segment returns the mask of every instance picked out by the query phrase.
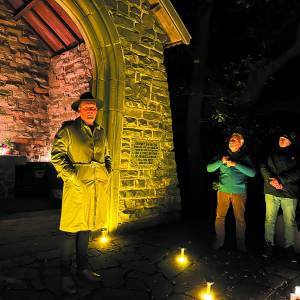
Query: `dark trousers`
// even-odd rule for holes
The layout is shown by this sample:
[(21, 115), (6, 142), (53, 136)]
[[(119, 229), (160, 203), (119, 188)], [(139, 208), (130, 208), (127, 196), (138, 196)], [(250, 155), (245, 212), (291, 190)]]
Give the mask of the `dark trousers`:
[(61, 249), (61, 258), (60, 256), (61, 272), (63, 276), (71, 275), (72, 265), (72, 258), (75, 251), (76, 253), (76, 262), (78, 270), (83, 270), (88, 268), (88, 249), (89, 235), (90, 231), (80, 231), (75, 233), (63, 232), (62, 238)]

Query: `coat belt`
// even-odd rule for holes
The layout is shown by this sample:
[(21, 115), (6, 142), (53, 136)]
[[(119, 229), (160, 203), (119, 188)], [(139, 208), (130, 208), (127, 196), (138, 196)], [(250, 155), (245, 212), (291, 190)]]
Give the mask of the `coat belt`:
[(96, 167), (105, 166), (105, 163), (103, 162), (92, 161), (88, 163), (73, 163), (72, 165), (75, 167), (85, 166), (92, 167)]

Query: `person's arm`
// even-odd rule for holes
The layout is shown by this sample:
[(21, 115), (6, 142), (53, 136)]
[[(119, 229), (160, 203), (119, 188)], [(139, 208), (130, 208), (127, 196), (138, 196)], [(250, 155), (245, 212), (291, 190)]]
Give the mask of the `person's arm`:
[(104, 152), (105, 162), (105, 166), (106, 168), (108, 173), (111, 173), (112, 171), (112, 164), (111, 157), (109, 151), (108, 142), (106, 137), (105, 139), (105, 147)]
[(69, 135), (68, 131), (66, 127), (62, 127), (57, 133), (55, 136), (53, 143), (51, 154), (51, 162), (55, 168), (58, 174), (58, 177), (62, 178), (63, 181), (72, 180), (76, 177), (76, 172), (67, 154), (68, 145), (69, 141)]
[(223, 163), (221, 159), (218, 157), (219, 158), (215, 158), (209, 163), (208, 163), (207, 167), (207, 171), (209, 172), (213, 172), (217, 170)]
[(236, 162), (236, 163), (235, 167), (242, 173), (247, 176), (252, 177), (254, 177), (256, 174), (256, 170), (253, 164), (249, 158), (247, 157), (244, 162)]
[(260, 170), (262, 175), (265, 182), (269, 182), (271, 178), (275, 178), (275, 177), (271, 172), (266, 163), (261, 163), (260, 166)]
[(281, 189), (283, 188), (282, 185), (279, 180), (277, 175), (273, 174), (269, 168), (267, 164), (268, 163), (261, 163), (260, 166), (260, 170), (262, 175), (265, 182), (266, 183), (268, 183), (276, 189), (282, 190)]
[(294, 168), (285, 172), (281, 173), (278, 177), (280, 181), (283, 185), (287, 183), (295, 182), (299, 180), (300, 178), (300, 169), (298, 163)]

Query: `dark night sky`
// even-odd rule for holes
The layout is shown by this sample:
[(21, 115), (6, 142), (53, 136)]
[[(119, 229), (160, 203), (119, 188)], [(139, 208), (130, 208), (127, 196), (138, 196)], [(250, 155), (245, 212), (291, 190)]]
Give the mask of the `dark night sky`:
[[(209, 48), (208, 53), (208, 64), (209, 70), (223, 85), (224, 81), (224, 67), (233, 61), (237, 63), (249, 54), (256, 60), (260, 59), (259, 54), (264, 51), (270, 60), (284, 52), (292, 40), (296, 26), (289, 28), (288, 32), (284, 32), (281, 39), (277, 42), (273, 43), (272, 36), (268, 36), (270, 30), (280, 30), (280, 19), (291, 20), (283, 14), (287, 11), (283, 9), (276, 11), (275, 7), (271, 18), (269, 10), (261, 10), (243, 11), (236, 9), (236, 0), (214, 0), (214, 5), (211, 16)], [(189, 202), (193, 202), (192, 211), (198, 205), (192, 201), (199, 198), (189, 197), (190, 191), (188, 181), (187, 161), (188, 153), (186, 144), (187, 128), (187, 114), (189, 98), (189, 86), (191, 79), (196, 38), (196, 21), (199, 16), (195, 8), (197, 0), (170, 0), (192, 36), (191, 45), (180, 45), (165, 50), (165, 55), (171, 99), (173, 122), (175, 151), (179, 178), (183, 202), (188, 208)], [(257, 160), (262, 154), (265, 149), (274, 143), (277, 128), (284, 124), (285, 128), (291, 129), (300, 135), (299, 121), (300, 117), (300, 96), (298, 71), (300, 64), (300, 55), (289, 62), (269, 79), (265, 85), (254, 112), (256, 120), (265, 126), (265, 133), (270, 133), (275, 128), (270, 135), (254, 134), (255, 128), (250, 135), (251, 150), (255, 151)], [(203, 161), (207, 162), (223, 144), (225, 148), (224, 134), (218, 129), (202, 129), (200, 138), (203, 142), (201, 154)], [(259, 195), (255, 194), (252, 199), (260, 199), (262, 192), (260, 176), (256, 176), (254, 183), (255, 187), (253, 191), (260, 191)], [(202, 192), (210, 193), (211, 179), (203, 170), (205, 184), (199, 185), (205, 187)], [(291, 1), (275, 0), (270, 1), (260, 0), (256, 3), (273, 4), (277, 3), (280, 8)], [(206, 0), (199, 0), (202, 4)], [(261, 136), (268, 136), (265, 140)], [(266, 42), (262, 43), (264, 37)]]
[[(280, 11), (276, 12), (270, 17), (267, 11), (264, 11), (258, 8), (243, 12), (236, 9), (236, 1), (232, 0), (228, 1), (215, 0), (211, 17), (211, 26), (208, 63), (211, 70), (217, 76), (223, 76), (223, 69), (225, 64), (231, 61), (236, 61), (250, 53), (256, 60), (263, 47), (261, 40), (257, 39), (258, 34), (267, 36), (269, 28), (279, 30), (280, 19), (289, 17)], [(272, 78), (268, 81), (264, 88), (259, 101), (255, 108), (258, 115), (267, 114), (273, 111), (278, 112), (283, 112), (300, 113), (300, 98), (298, 72), (300, 64), (300, 55), (289, 62), (279, 71), (273, 74)], [(166, 50), (166, 57), (168, 74), (171, 94), (176, 93), (174, 90), (178, 91), (179, 86), (187, 86), (191, 79), (193, 54), (196, 36), (196, 23), (197, 13), (195, 7), (197, 1), (187, 0), (171, 0), (180, 17), (193, 37), (189, 46), (183, 45)], [(269, 58), (278, 56), (291, 42), (290, 37), (295, 34), (293, 26), (289, 31), (284, 34), (280, 42), (267, 44)], [(279, 0), (274, 0), (282, 9), (283, 1)], [(249, 31), (249, 24), (253, 24), (254, 32)], [(260, 25), (263, 29), (260, 33)], [(268, 43), (268, 36), (266, 40)]]

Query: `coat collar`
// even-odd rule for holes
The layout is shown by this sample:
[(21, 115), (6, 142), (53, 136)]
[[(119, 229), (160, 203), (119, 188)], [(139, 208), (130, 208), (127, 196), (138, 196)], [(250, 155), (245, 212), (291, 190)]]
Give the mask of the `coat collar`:
[(228, 153), (230, 157), (235, 157), (237, 158), (241, 156), (245, 155), (245, 152), (243, 148), (244, 147), (240, 148), (240, 150), (236, 152), (233, 152), (229, 149), (227, 149)]
[[(80, 124), (81, 129), (83, 127), (88, 127), (88, 125), (85, 125), (87, 124), (83, 121), (81, 121), (83, 120), (79, 117), (75, 119), (75, 121), (79, 126)], [(102, 128), (95, 120), (93, 126), (98, 129), (100, 130)]]

